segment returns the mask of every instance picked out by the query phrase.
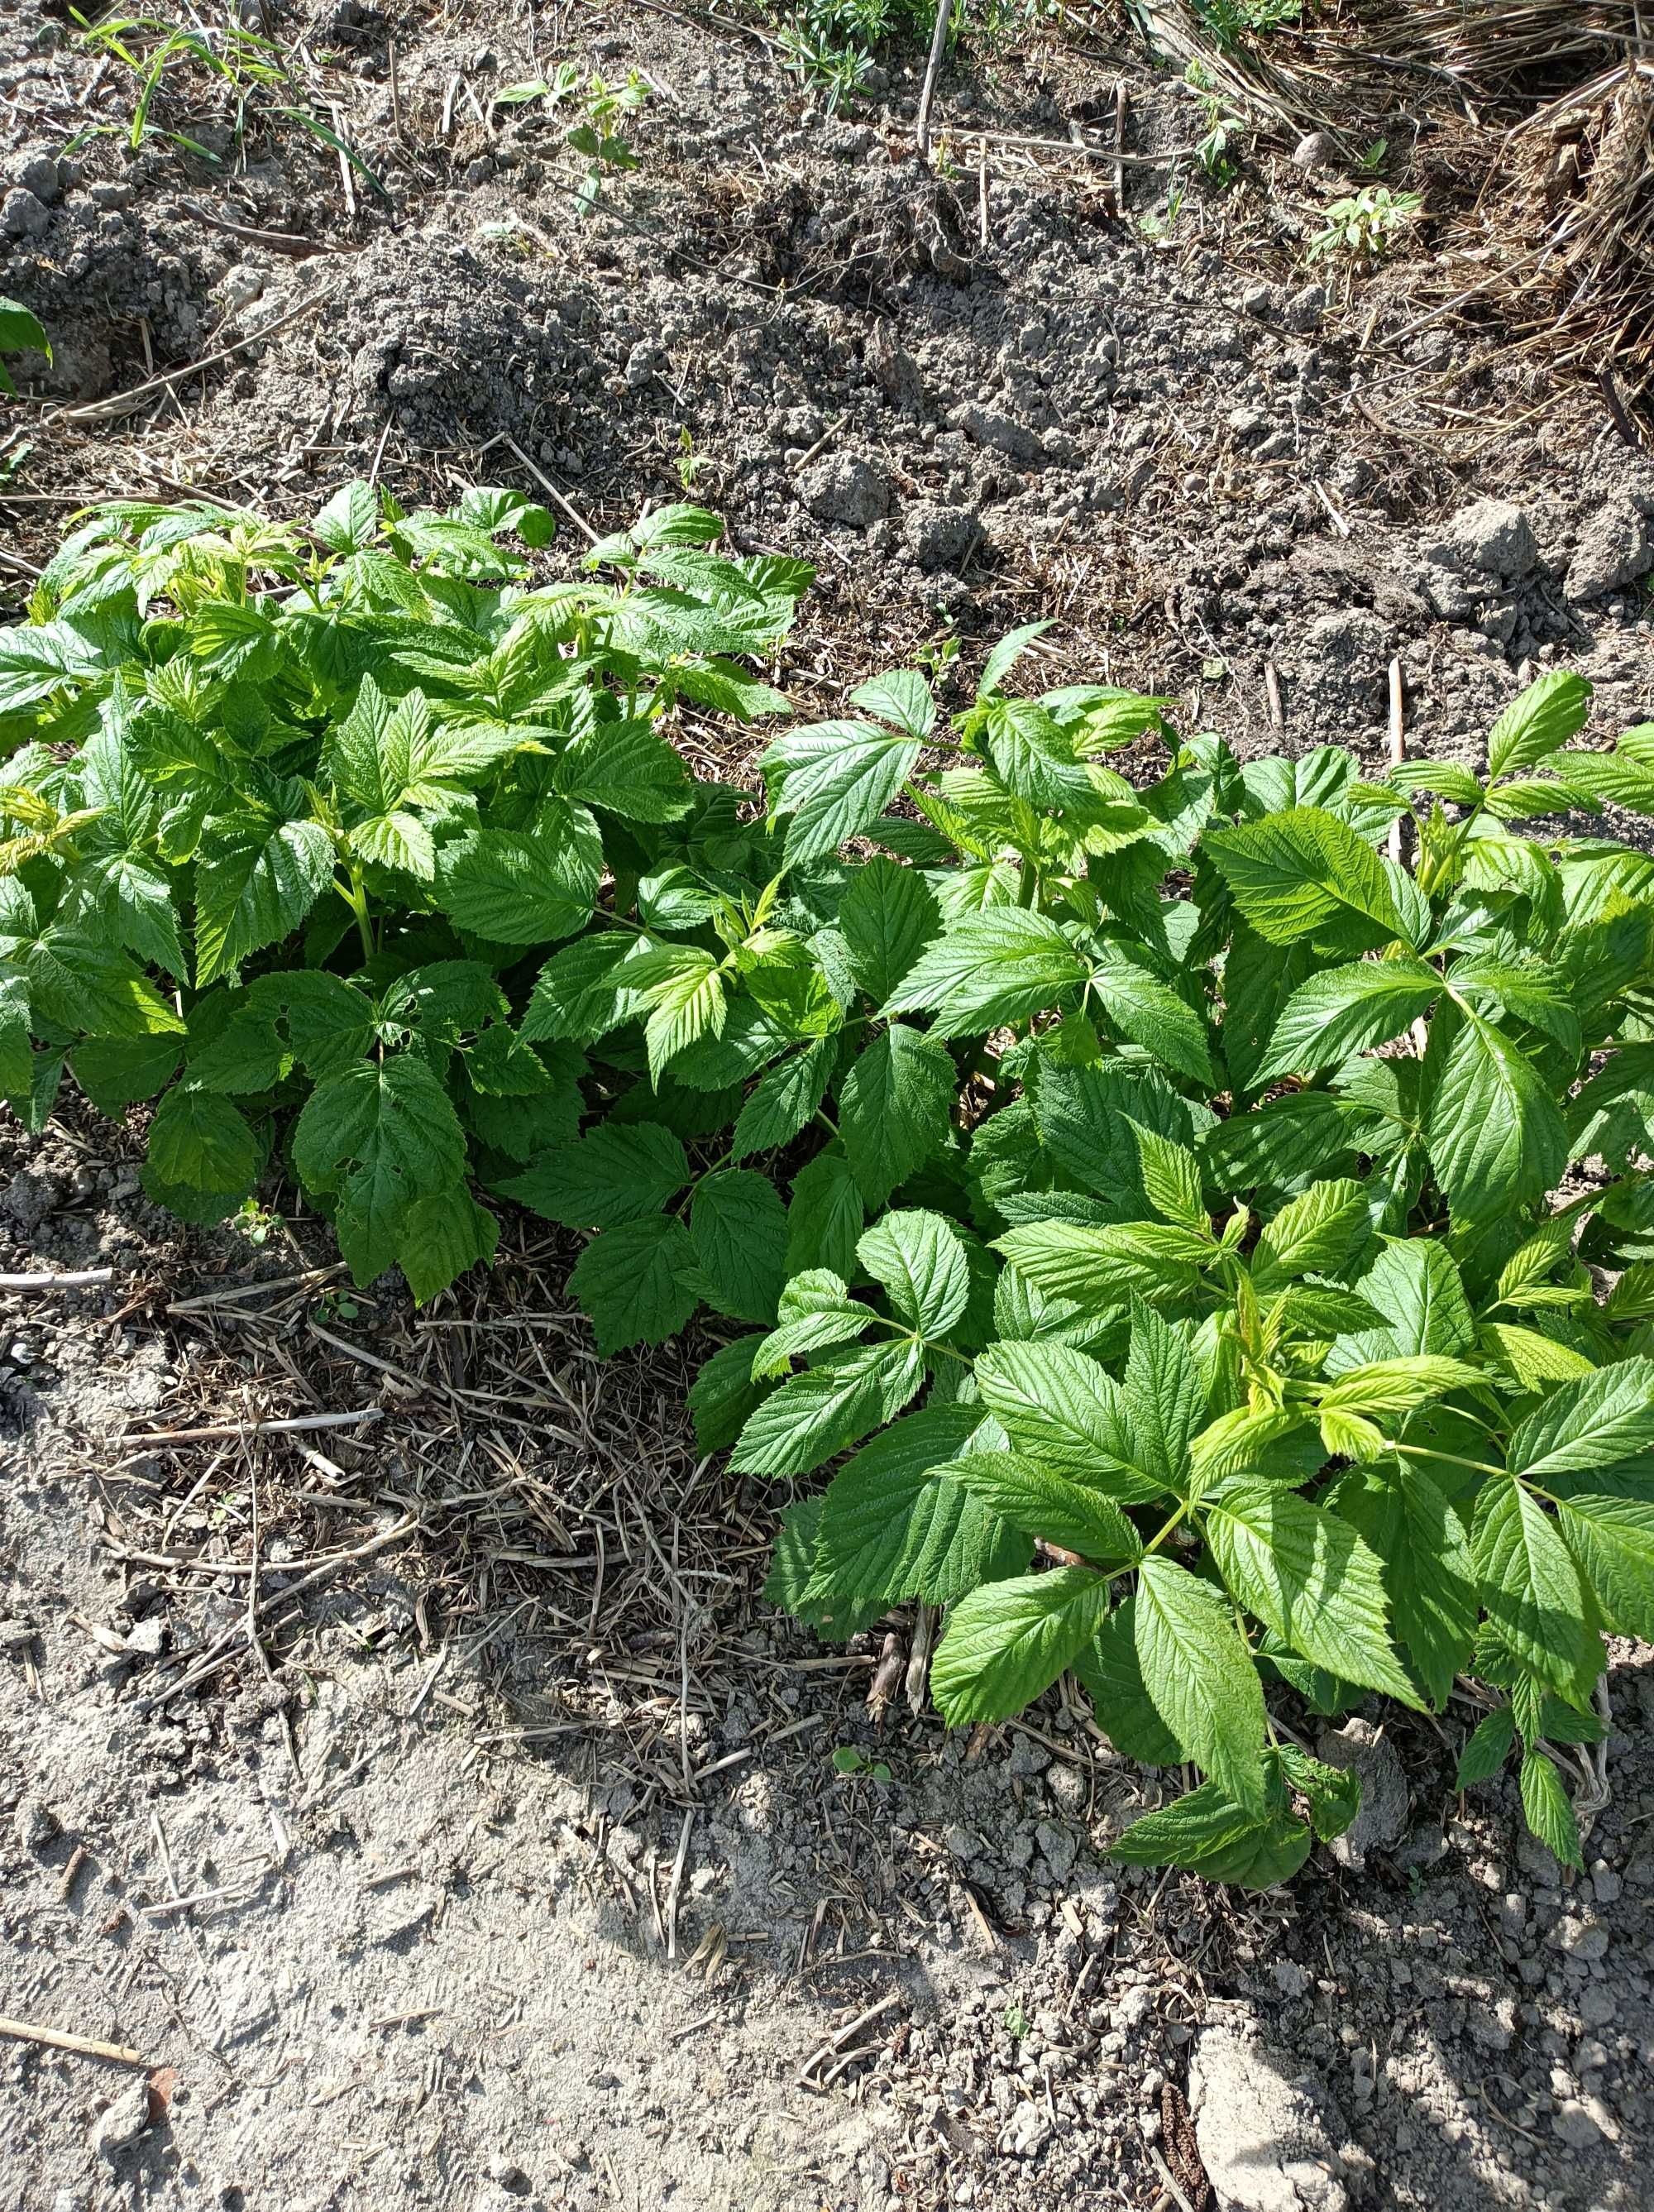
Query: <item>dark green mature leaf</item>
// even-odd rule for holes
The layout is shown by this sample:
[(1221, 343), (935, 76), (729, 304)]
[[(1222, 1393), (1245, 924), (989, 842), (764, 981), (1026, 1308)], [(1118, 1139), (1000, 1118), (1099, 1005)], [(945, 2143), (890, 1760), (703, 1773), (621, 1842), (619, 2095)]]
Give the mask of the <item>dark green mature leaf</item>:
[(793, 1376), (754, 1410), (743, 1426), (730, 1462), (735, 1472), (766, 1475), (804, 1475), (894, 1416), (920, 1389), (924, 1370), (918, 1347), (909, 1340), (872, 1344), (823, 1359), (819, 1365)]
[(838, 908), (837, 925), (845, 939), (856, 981), (878, 1006), (890, 999), (904, 982), (919, 955), (941, 930), (941, 914), (933, 893), (918, 871), (876, 855), (857, 871)]
[(1555, 1389), (1513, 1431), (1508, 1449), (1508, 1466), (1527, 1482), (1554, 1491), (1591, 1488), (1590, 1476), (1600, 1469), (1654, 1474), (1654, 1360), (1639, 1356)]
[(1654, 1642), (1654, 1502), (1580, 1493), (1561, 1502), (1557, 1511), (1561, 1531), (1595, 1594), (1607, 1626), (1621, 1633)]
[[(975, 1408), (959, 1405), (928, 1408), (897, 1421), (853, 1455), (834, 1478), (824, 1498), (808, 1597), (820, 1603), (833, 1596), (884, 1606), (913, 1595), (948, 1600), (1000, 1571), (1005, 1530), (992, 1515), (974, 1505), (954, 1479), (954, 1456), (965, 1448), (980, 1418)], [(1025, 1544), (1012, 1565), (1026, 1565), (1029, 1547)]]
[(475, 1265), (492, 1260), (498, 1243), (499, 1225), (494, 1216), (478, 1203), (462, 1182), (414, 1200), (409, 1207), (397, 1250), (398, 1262), (416, 1304), (425, 1304)]
[(788, 1242), (785, 1264), (790, 1275), (814, 1267), (827, 1267), (845, 1277), (854, 1271), (857, 1245), (866, 1216), (860, 1186), (848, 1160), (839, 1152), (828, 1150), (805, 1164), (795, 1177), (788, 1212)]
[(766, 1322), (773, 1317), (784, 1280), (787, 1225), (781, 1199), (769, 1178), (748, 1170), (730, 1168), (707, 1176), (697, 1184), (691, 1211), (690, 1229), (695, 1258), (718, 1310), (739, 1319)]
[(957, 1076), (950, 1054), (933, 1039), (903, 1024), (896, 1022), (875, 1036), (845, 1077), (839, 1091), (839, 1130), (851, 1168), (867, 1205), (875, 1207), (948, 1140)]
[(1209, 833), (1202, 847), (1225, 879), (1238, 908), (1252, 928), (1272, 943), (1284, 945), (1324, 933), (1331, 923), (1368, 946), (1411, 939), (1383, 866), (1369, 844), (1340, 818), (1318, 807), (1297, 807), (1237, 828)]
[(1371, 1356), (1434, 1354), (1457, 1357), (1468, 1352), (1475, 1342), (1475, 1325), (1458, 1267), (1440, 1243), (1415, 1238), (1386, 1243), (1360, 1284), (1360, 1295), (1382, 1315), (1390, 1344)]
[(1509, 1704), (1499, 1706), (1487, 1715), (1467, 1738), (1460, 1756), (1456, 1774), (1456, 1787), (1463, 1790), (1492, 1777), (1502, 1767), (1516, 1740), (1515, 1715)]
[(1115, 942), (1106, 948), (1093, 973), (1092, 986), (1097, 999), (1120, 1031), (1178, 1073), (1209, 1086), (1215, 1083), (1205, 1020), (1158, 975), (1150, 962), (1129, 945)]
[(1483, 1606), (1501, 1641), (1530, 1674), (1563, 1696), (1578, 1700), (1601, 1667), (1601, 1644), (1591, 1626), (1579, 1573), (1555, 1522), (1521, 1482), (1508, 1477), (1490, 1480), (1478, 1499), (1472, 1540)]
[(1481, 1604), (1468, 1535), (1459, 1516), (1433, 1480), (1415, 1462), (1390, 1459), (1352, 1472), (1339, 1481), (1333, 1502), (1338, 1514), (1354, 1526), (1381, 1560), (1395, 1633), (1438, 1711), (1445, 1705), (1457, 1674), (1468, 1666)]
[(1193, 1291), (1197, 1269), (1210, 1260), (1214, 1250), (1209, 1240), (1172, 1224), (1148, 1223), (1092, 1227), (1053, 1218), (1014, 1229), (996, 1241), (996, 1248), (1044, 1291), (1073, 1300), (1084, 1312), (1099, 1313), (1124, 1308), (1134, 1293), (1149, 1301), (1172, 1301)]
[(1132, 1302), (1130, 1343), (1124, 1378), (1124, 1395), (1130, 1429), (1142, 1464), (1165, 1492), (1186, 1491), (1190, 1444), (1205, 1423), (1208, 1392), (1185, 1327), (1166, 1322), (1138, 1297)]
[(1238, 1803), (1260, 1817), (1265, 1810), (1265, 1711), (1261, 1682), (1231, 1606), (1220, 1593), (1167, 1559), (1154, 1553), (1142, 1561), (1136, 1590), (1134, 1627), (1137, 1655), (1147, 1693), (1174, 1738)]
[(921, 749), (918, 740), (864, 722), (836, 720), (798, 727), (771, 743), (760, 764), (774, 793), (776, 811), (789, 818), (785, 856), (791, 867), (833, 855), (847, 839), (868, 830), (898, 793), (917, 763)]
[(233, 969), (248, 956), (288, 935), (303, 921), (332, 875), (333, 842), (321, 823), (307, 819), (282, 820), (250, 806), (244, 813), (210, 820), (203, 830), (196, 865), (196, 981), (198, 990)]
[(569, 1286), (592, 1322), (599, 1352), (607, 1357), (636, 1344), (658, 1344), (683, 1328), (699, 1304), (695, 1291), (683, 1288), (681, 1279), (695, 1259), (688, 1232), (676, 1218), (656, 1214), (605, 1229), (585, 1247), (570, 1275)]
[(944, 1338), (963, 1317), (969, 1297), (970, 1273), (965, 1245), (950, 1222), (935, 1212), (913, 1210), (889, 1212), (860, 1238), (857, 1249), (863, 1267), (884, 1287), (895, 1315), (925, 1338)]
[(602, 841), (595, 823), (585, 810), (554, 799), (544, 803), (530, 832), (480, 828), (444, 848), (438, 859), (439, 892), (444, 910), (459, 927), (497, 944), (537, 946), (573, 935), (591, 918), (603, 865)]
[(1108, 1611), (1109, 1585), (1106, 1578), (1082, 1568), (1064, 1568), (986, 1585), (969, 1593), (953, 1608), (931, 1666), (932, 1691), (938, 1708), (949, 1723), (1003, 1720), (1018, 1712), (1059, 1677), (1095, 1636)]
[(1585, 726), (1592, 686), (1572, 672), (1558, 670), (1547, 672), (1529, 686), (1501, 713), (1489, 737), (1488, 770), (1490, 776), (1502, 776), (1546, 760)]
[(148, 1158), (157, 1172), (166, 1182), (212, 1193), (249, 1187), (257, 1169), (259, 1155), (251, 1127), (227, 1097), (179, 1085), (167, 1092), (150, 1127)]
[(1584, 1873), (1584, 1863), (1577, 1817), (1555, 1764), (1543, 1753), (1536, 1749), (1525, 1753), (1520, 1771), (1520, 1786), (1524, 1817), (1530, 1830), (1560, 1862)]
[(1169, 1732), (1144, 1687), (1135, 1639), (1136, 1595), (1125, 1597), (1100, 1629), (1096, 1638), (1073, 1660), (1073, 1670), (1093, 1700), (1095, 1720), (1118, 1752), (1138, 1763), (1151, 1765), (1181, 1764), (1185, 1756), (1183, 1747)]
[(769, 1391), (770, 1382), (753, 1379), (754, 1358), (762, 1337), (747, 1335), (723, 1346), (702, 1364), (688, 1393), (688, 1404), (694, 1422), (698, 1449), (706, 1453), (725, 1449), (734, 1443), (746, 1419)]
[(503, 1192), (548, 1218), (570, 1227), (608, 1228), (655, 1214), (689, 1182), (691, 1171), (682, 1141), (665, 1128), (648, 1122), (602, 1125), (573, 1146), (542, 1156), (523, 1174), (498, 1187)]
[(982, 1450), (967, 1455), (950, 1463), (948, 1473), (997, 1516), (1028, 1535), (1082, 1555), (1090, 1565), (1113, 1571), (1136, 1562), (1142, 1544), (1133, 1526), (1108, 1495), (1015, 1452)]
[(1234, 1480), (1206, 1501), (1204, 1525), (1213, 1556), (1231, 1592), (1296, 1651), (1329, 1672), (1414, 1704), (1418, 1700), (1394, 1652), (1389, 1630), (1388, 1603), (1379, 1558), (1348, 1523), (1270, 1484)]
[(1066, 1346), (1045, 1341), (991, 1345), (976, 1361), (975, 1375), (984, 1403), (1003, 1426), (1015, 1448), (1072, 1480), (1095, 1486), (1122, 1502), (1152, 1501), (1166, 1496), (1171, 1485), (1136, 1432), (1122, 1389), (1095, 1358)]
[(1239, 1804), (1216, 1783), (1209, 1781), (1171, 1805), (1134, 1821), (1110, 1847), (1110, 1856), (1125, 1864), (1181, 1867), (1213, 1880), (1263, 1891), (1291, 1879), (1308, 1856), (1315, 1838), (1309, 1826), (1281, 1808), (1256, 1813)]
[[(1479, 1222), (1511, 1206), (1535, 1202), (1555, 1187), (1566, 1166), (1569, 1147), (1560, 1110), (1530, 1061), (1507, 1036), (1478, 1015), (1463, 1014), (1455, 1028), (1438, 1013), (1427, 1069), (1432, 1082), (1424, 1135), (1436, 1176), (1458, 1221)], [(1439, 1037), (1451, 1033), (1445, 1055), (1438, 1049)]]
[(1056, 924), (1042, 915), (1018, 908), (996, 907), (957, 921), (921, 955), (883, 1008), (887, 1014), (930, 1010), (934, 1033), (943, 1037), (985, 1032), (1000, 1024), (1027, 1020), (1084, 982), (1090, 971)]
[(767, 1071), (746, 1100), (736, 1125), (731, 1155), (736, 1160), (786, 1144), (805, 1127), (820, 1107), (837, 1064), (840, 1041), (834, 1035), (819, 1037)]
[(1300, 985), (1276, 1019), (1267, 1048), (1251, 1079), (1260, 1085), (1290, 1073), (1310, 1073), (1397, 1036), (1430, 1006), (1441, 989), (1440, 978), (1421, 961), (1404, 958), (1358, 962), (1318, 973)]

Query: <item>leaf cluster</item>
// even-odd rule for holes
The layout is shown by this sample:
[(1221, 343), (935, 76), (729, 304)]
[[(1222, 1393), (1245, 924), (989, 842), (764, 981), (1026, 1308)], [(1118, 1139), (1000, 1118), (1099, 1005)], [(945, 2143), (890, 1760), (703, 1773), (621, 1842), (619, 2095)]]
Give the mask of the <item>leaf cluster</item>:
[(946, 1608), (931, 1686), (948, 1720), (1001, 1721), (1071, 1671), (1121, 1751), (1205, 1779), (1122, 1838), (1120, 1854), (1257, 1884), (1281, 1879), (1354, 1814), (1354, 1783), (1305, 1754), (1281, 1721), (1287, 1692), (1330, 1716), (1374, 1693), (1437, 1711), (1466, 1675), (1493, 1693), (1465, 1779), (1519, 1752), (1528, 1818), (1564, 1857), (1579, 1849), (1554, 1747), (1590, 1739), (1604, 1631), (1654, 1634), (1653, 861), (1618, 841), (1543, 826), (1612, 805), (1654, 814), (1654, 730), (1584, 750), (1587, 686), (1558, 672), (1524, 693), (1492, 732), (1487, 773), (1421, 763), (1370, 781), (1341, 748), (1241, 763), (1219, 738), (1177, 734), (1160, 700), (1106, 685), (1013, 689), (1041, 624), (1004, 639), (956, 714), (910, 668), (863, 684), (828, 720), (782, 726), (762, 756), (764, 799), (690, 774), (671, 736), (683, 710), (756, 721), (787, 703), (750, 670), (785, 637), (810, 573), (799, 562), (716, 555), (717, 518), (675, 507), (597, 547), (573, 580), (536, 586), (504, 539), (543, 544), (552, 519), (512, 492), (475, 489), (448, 514), (411, 514), (358, 483), (299, 531), (204, 507), (106, 508), (64, 544), (21, 628), (0, 635), (0, 1087), (38, 1127), (66, 1073), (106, 1113), (152, 1100), (146, 1188), (189, 1220), (221, 1218), (279, 1172), (331, 1218), (358, 1283), (397, 1266), (423, 1299), (494, 1250), (498, 1199), (585, 1236), (571, 1282), (605, 1354), (663, 1340), (706, 1314), (723, 1337), (691, 1395), (701, 1443), (751, 1477), (827, 1482), (786, 1508), (770, 1593), (824, 1635), (848, 1636), (910, 1599)]

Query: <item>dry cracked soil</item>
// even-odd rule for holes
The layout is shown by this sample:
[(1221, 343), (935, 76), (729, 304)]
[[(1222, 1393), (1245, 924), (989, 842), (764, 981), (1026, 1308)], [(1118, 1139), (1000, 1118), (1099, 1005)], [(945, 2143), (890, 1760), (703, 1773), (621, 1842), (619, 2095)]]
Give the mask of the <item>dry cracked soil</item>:
[[(1608, 1787), (1577, 1882), (1529, 1846), (1506, 1784), (1451, 1791), (1463, 1720), (1357, 1722), (1325, 1747), (1366, 1778), (1362, 1833), (1261, 1900), (1108, 1863), (1106, 1844), (1156, 1791), (1056, 1694), (1018, 1727), (952, 1738), (901, 1694), (904, 1624), (833, 1650), (772, 1617), (758, 1595), (775, 1499), (696, 1457), (682, 1415), (689, 1355), (597, 1369), (561, 1294), (566, 1241), (508, 1222), (496, 1271), (417, 1316), (397, 1293), (348, 1294), (318, 1224), (181, 1232), (141, 1198), (138, 1138), (67, 1109), (40, 1139), (1, 1130), (0, 1269), (112, 1267), (108, 1286), (0, 1298), (0, 2012), (128, 2051), (138, 2064), (0, 2037), (0, 2201), (23, 2212), (513, 2212), (517, 2207), (897, 2212), (922, 2208), (1633, 2212), (1654, 2151), (1654, 1656), (1615, 1647)], [(547, 568), (686, 486), (725, 514), (733, 544), (807, 554), (821, 578), (776, 675), (809, 711), (921, 645), (957, 639), (966, 669), (1010, 623), (1052, 614), (1047, 665), (1157, 690), (1249, 751), (1338, 741), (1380, 755), (1397, 681), (1411, 750), (1467, 757), (1527, 672), (1566, 663), (1592, 678), (1602, 732), (1646, 718), (1654, 693), (1654, 470), (1597, 399), (1421, 305), (1410, 271), (1312, 270), (1302, 248), (1331, 184), (1277, 162), (1228, 199), (1191, 177), (1198, 106), (1130, 46), (1017, 38), (967, 55), (943, 79), (938, 159), (913, 158), (914, 70), (897, 58), (853, 114), (811, 107), (755, 25), (644, 6), (329, 8), (270, 16), (303, 101), (360, 153), (360, 168), (272, 109), (242, 139), (204, 84), (157, 107), (218, 160), (130, 135), (131, 81), (29, 0), (0, 0), (0, 279), (54, 334), (0, 441), (0, 586), (27, 578), (85, 500), (195, 491), (300, 515), (362, 472), (422, 498), (477, 480), (554, 486), (570, 520)], [(579, 221), (559, 119), (497, 95), (565, 62), (646, 84), (633, 172)], [(373, 1408), (374, 1420), (251, 1437), (247, 1423)], [(1130, 161), (1106, 157), (1122, 79)]]

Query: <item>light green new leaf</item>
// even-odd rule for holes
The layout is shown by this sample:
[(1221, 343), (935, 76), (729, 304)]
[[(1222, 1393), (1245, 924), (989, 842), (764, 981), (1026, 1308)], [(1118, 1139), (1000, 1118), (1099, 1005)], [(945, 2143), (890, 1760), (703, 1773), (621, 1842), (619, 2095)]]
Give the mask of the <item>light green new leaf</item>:
[(986, 1585), (968, 1594), (952, 1611), (931, 1667), (931, 1687), (938, 1709), (950, 1724), (1008, 1719), (1024, 1709), (1064, 1672), (1096, 1634), (1109, 1610), (1109, 1584), (1106, 1578), (1082, 1568), (1064, 1568)]
[(1236, 1480), (1206, 1501), (1205, 1526), (1214, 1559), (1232, 1594), (1295, 1651), (1330, 1673), (1416, 1705), (1420, 1702), (1396, 1655), (1389, 1632), (1387, 1601), (1380, 1559), (1348, 1523), (1291, 1492), (1262, 1483)]
[(1480, 1370), (1445, 1355), (1420, 1354), (1367, 1362), (1347, 1370), (1324, 1389), (1318, 1404), (1318, 1412), (1373, 1415), (1410, 1412), (1460, 1389), (1481, 1386), (1486, 1381)]
[(929, 1340), (942, 1339), (964, 1315), (970, 1292), (970, 1272), (965, 1247), (953, 1224), (939, 1214), (920, 1209), (888, 1212), (860, 1238), (857, 1252), (863, 1269), (885, 1288), (896, 1316)]
[(1239, 912), (1254, 930), (1274, 944), (1284, 945), (1325, 932), (1333, 922), (1370, 945), (1412, 939), (1384, 868), (1371, 846), (1341, 818), (1318, 807), (1296, 807), (1233, 829), (1208, 832), (1202, 846), (1227, 884)]
[(869, 1345), (824, 1359), (821, 1364), (794, 1376), (754, 1411), (743, 1426), (730, 1462), (733, 1472), (775, 1476), (806, 1474), (895, 1415), (918, 1391), (924, 1378), (923, 1358), (915, 1343), (905, 1341)]
[(655, 1214), (603, 1231), (585, 1247), (569, 1277), (569, 1287), (593, 1323), (598, 1351), (605, 1358), (635, 1344), (659, 1344), (684, 1327), (699, 1303), (694, 1291), (684, 1287), (680, 1279), (693, 1264), (695, 1256), (688, 1230), (673, 1217)]
[(1154, 1553), (1142, 1561), (1136, 1590), (1134, 1624), (1136, 1650), (1146, 1692), (1174, 1738), (1238, 1803), (1261, 1817), (1266, 1808), (1264, 1752), (1266, 1720), (1262, 1684), (1230, 1605), (1221, 1593), (1166, 1558)]
[(969, 1035), (1027, 1020), (1084, 982), (1090, 971), (1055, 923), (1037, 912), (1013, 907), (995, 907), (959, 921), (922, 953), (883, 1009), (887, 1014), (930, 1010), (933, 1033), (939, 1036)]
[(1287, 1073), (1312, 1073), (1395, 1037), (1427, 1009), (1441, 989), (1440, 978), (1421, 961), (1405, 959), (1360, 961), (1316, 974), (1298, 987), (1278, 1017), (1262, 1061), (1251, 1074), (1251, 1085), (1256, 1089)]
[(863, 1198), (869, 1207), (882, 1206), (894, 1189), (948, 1140), (957, 1075), (952, 1058), (942, 1043), (905, 1024), (897, 1022), (875, 1036), (845, 1075), (839, 1093), (840, 1135)]

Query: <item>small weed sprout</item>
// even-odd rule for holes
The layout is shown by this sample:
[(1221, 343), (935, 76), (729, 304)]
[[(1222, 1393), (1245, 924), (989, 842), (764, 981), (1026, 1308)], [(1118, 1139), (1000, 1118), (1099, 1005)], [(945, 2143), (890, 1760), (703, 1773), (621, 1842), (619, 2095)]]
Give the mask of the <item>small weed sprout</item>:
[(1245, 118), (1225, 105), (1215, 88), (1209, 74), (1197, 59), (1189, 64), (1184, 80), (1201, 97), (1204, 131), (1195, 149), (1197, 162), (1210, 182), (1220, 190), (1226, 190), (1238, 181), (1240, 173), (1238, 155), (1239, 135), (1246, 129)]
[(646, 104), (649, 89), (636, 71), (630, 72), (623, 83), (612, 85), (595, 73), (583, 82), (578, 67), (564, 63), (549, 76), (524, 81), (503, 88), (490, 104), (489, 117), (500, 106), (520, 106), (543, 100), (550, 111), (571, 103), (578, 106), (580, 117), (564, 131), (564, 148), (583, 165), (572, 191), (576, 213), (584, 217), (597, 210), (606, 176), (637, 168), (639, 159), (623, 135), (627, 119)]
[(1324, 229), (1312, 240), (1306, 258), (1312, 263), (1337, 254), (1374, 263), (1390, 251), (1403, 231), (1417, 217), (1422, 205), (1421, 196), (1415, 192), (1392, 192), (1388, 186), (1367, 186), (1330, 204), (1325, 212)]
[[(262, 94), (292, 95), (296, 88), (282, 52), (271, 41), (236, 24), (190, 29), (153, 15), (118, 16), (95, 23), (72, 9), (84, 49), (127, 70), (136, 83), (136, 99), (124, 137), (133, 152), (154, 137), (215, 165), (221, 165), (222, 155), (189, 130), (159, 119), (174, 81), (203, 72), (229, 100), (233, 143), (241, 160), (250, 125), (266, 120), (285, 121), (305, 131), (349, 164), (380, 198), (389, 198), (385, 186), (352, 146), (307, 106), (288, 104), (278, 95), (266, 109), (256, 105)], [(68, 143), (70, 153), (94, 137), (109, 134), (112, 126), (92, 124), (76, 131)]]

